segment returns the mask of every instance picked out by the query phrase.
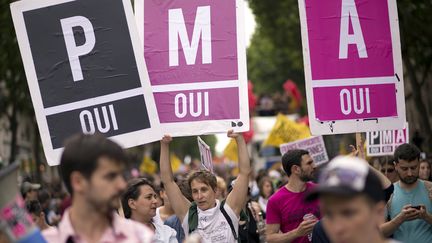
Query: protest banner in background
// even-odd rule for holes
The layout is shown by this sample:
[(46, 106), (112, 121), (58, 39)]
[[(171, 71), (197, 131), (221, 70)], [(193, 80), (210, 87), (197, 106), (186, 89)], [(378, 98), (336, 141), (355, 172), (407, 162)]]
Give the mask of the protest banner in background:
[(179, 0), (167, 1), (153, 1), (135, 0), (135, 14), (139, 32), (143, 43), (145, 57), (160, 120), (164, 132), (176, 136), (198, 135), (225, 131), (232, 129), (237, 132), (249, 131), (249, 121), (246, 59), (243, 8), (243, 0), (223, 0), (219, 1), (201, 0), (183, 1)]
[(313, 159), (316, 164), (319, 165), (328, 162), (329, 160), (324, 141), (322, 136), (317, 136), (315, 137), (308, 138), (301, 140), (299, 140), (294, 142), (283, 144), (280, 145), (280, 151), (282, 155), (291, 150), (298, 149), (302, 149), (308, 151), (310, 155)]
[(58, 164), (65, 138), (77, 133), (92, 134), (98, 132), (128, 147), (159, 140), (162, 136), (160, 126), (139, 39), (135, 24), (131, 5), (129, 0), (118, 1), (114, 0), (43, 0), (37, 1), (25, 0), (12, 3), (11, 8), (14, 24), (44, 149), (49, 166)]
[(366, 135), (366, 144), (367, 156), (393, 156), (395, 149), (400, 145), (405, 143), (409, 143), (409, 126), (407, 122), (404, 129), (393, 130), (379, 131), (368, 132)]
[(236, 139), (230, 139), (229, 143), (228, 143), (223, 152), (223, 156), (229, 161), (234, 162), (238, 162), (238, 149), (237, 144), (235, 140)]
[(197, 138), (200, 154), (202, 166), (207, 170), (213, 173), (213, 160), (211, 150), (209, 146), (198, 136)]
[(361, 132), (403, 128), (405, 120), (405, 102), (402, 63), (396, 0), (299, 0), (305, 75), (308, 107), (311, 131), (315, 135)]
[(282, 114), (278, 114), (277, 117), (276, 122), (267, 138), (263, 143), (262, 147), (269, 146), (273, 146), (277, 147), (281, 144), (291, 142), (302, 139), (310, 137), (309, 127), (305, 124), (297, 123), (291, 120)]

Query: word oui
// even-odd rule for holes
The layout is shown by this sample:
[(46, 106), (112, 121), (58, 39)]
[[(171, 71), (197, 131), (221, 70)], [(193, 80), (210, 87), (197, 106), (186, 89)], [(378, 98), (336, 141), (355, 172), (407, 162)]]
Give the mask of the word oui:
[[(209, 116), (209, 96), (208, 92), (204, 92), (204, 95), (201, 91), (196, 93), (196, 102), (195, 99), (195, 94), (191, 92), (188, 97), (183, 93), (179, 93), (175, 96), (174, 100), (175, 114), (177, 118), (183, 118), (187, 116), (188, 112), (193, 117), (197, 117), (201, 116), (204, 111), (204, 116)], [(196, 103), (196, 108), (195, 106)]]
[(364, 88), (366, 89), (361, 88), (357, 89), (353, 88), (351, 91), (345, 88), (341, 90), (340, 95), (340, 105), (341, 111), (344, 115), (348, 115), (352, 113), (353, 109), (356, 114), (371, 113), (370, 102), (369, 88)]
[[(113, 130), (118, 130), (118, 126), (116, 117), (113, 106), (112, 104), (108, 106), (109, 112), (109, 117), (108, 114), (107, 106), (103, 106), (100, 108), (102, 112), (103, 120), (104, 125), (102, 125), (100, 113), (98, 108), (93, 108), (93, 114), (90, 110), (85, 110), (81, 111), (79, 116), (83, 134), (93, 134), (96, 132), (96, 128), (101, 133), (108, 133), (111, 129), (111, 124), (112, 122), (112, 126)], [(110, 119), (111, 117), (111, 123)], [(96, 120), (96, 125), (95, 123)]]

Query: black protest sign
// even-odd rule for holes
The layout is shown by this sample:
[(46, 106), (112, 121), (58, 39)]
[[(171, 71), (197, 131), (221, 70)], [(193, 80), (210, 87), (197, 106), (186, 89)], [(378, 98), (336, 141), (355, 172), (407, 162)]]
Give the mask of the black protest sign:
[(158, 117), (139, 40), (134, 21), (131, 5), (128, 0), (88, 0), (62, 1), (46, 0), (36, 1), (26, 0), (10, 4), (18, 40), (44, 148), (49, 164), (57, 164), (60, 153), (65, 139), (76, 133), (101, 133), (115, 140), (124, 146), (129, 147), (158, 140), (161, 136)]

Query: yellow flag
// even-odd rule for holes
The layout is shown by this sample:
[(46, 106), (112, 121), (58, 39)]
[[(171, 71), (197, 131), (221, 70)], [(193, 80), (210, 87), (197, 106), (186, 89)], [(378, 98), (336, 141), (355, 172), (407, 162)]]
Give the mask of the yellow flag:
[(144, 156), (143, 160), (139, 168), (140, 172), (143, 173), (149, 174), (151, 175), (156, 173), (157, 171), (157, 163), (153, 160), (152, 160), (150, 156)]
[(173, 153), (171, 153), (170, 156), (171, 167), (173, 172), (175, 173), (176, 172), (179, 170), (182, 164), (182, 161)]
[(234, 139), (231, 139), (229, 143), (224, 150), (223, 155), (224, 153), (224, 157), (231, 161), (236, 162), (238, 162), (238, 155), (237, 144)]
[(273, 146), (277, 147), (282, 144), (310, 137), (310, 133), (308, 125), (297, 123), (289, 119), (283, 114), (278, 114), (276, 122), (270, 133), (268, 137), (263, 144), (263, 146)]

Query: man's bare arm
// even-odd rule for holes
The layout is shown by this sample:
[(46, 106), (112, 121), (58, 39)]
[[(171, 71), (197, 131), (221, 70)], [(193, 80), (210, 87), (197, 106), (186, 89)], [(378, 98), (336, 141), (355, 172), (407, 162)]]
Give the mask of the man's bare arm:
[(314, 226), (317, 222), (317, 220), (305, 220), (295, 229), (286, 233), (284, 233), (280, 232), (280, 225), (278, 224), (267, 224), (266, 227), (266, 239), (268, 243), (282, 243), (291, 242), (299, 237), (305, 236), (306, 235), (311, 232), (312, 232)]

